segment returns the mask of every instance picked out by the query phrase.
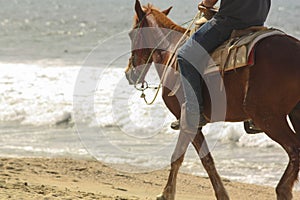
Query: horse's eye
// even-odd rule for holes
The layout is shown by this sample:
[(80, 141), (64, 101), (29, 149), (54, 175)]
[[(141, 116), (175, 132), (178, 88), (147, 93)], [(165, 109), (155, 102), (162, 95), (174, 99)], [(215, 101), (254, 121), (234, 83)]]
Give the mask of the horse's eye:
[(135, 66), (135, 55), (134, 57), (133, 53), (129, 59), (129, 61), (133, 67), (134, 70)]
[(134, 60), (134, 56), (132, 55), (130, 59), (130, 60), (133, 64)]

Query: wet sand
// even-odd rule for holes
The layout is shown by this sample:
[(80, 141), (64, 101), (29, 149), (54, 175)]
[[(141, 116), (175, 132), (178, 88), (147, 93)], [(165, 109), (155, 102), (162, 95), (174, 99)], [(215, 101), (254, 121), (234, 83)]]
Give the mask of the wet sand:
[[(0, 199), (38, 199), (50, 200), (53, 199), (81, 199), (122, 200), (155, 200), (155, 198), (162, 190), (167, 180), (168, 173), (168, 169), (144, 173), (127, 173), (118, 171), (108, 166), (97, 161), (89, 160), (77, 160), (66, 158), (0, 158)], [(191, 200), (195, 199), (207, 200), (211, 200), (215, 199), (213, 190), (208, 178), (195, 176), (188, 174), (180, 173), (178, 177), (177, 194), (176, 199), (181, 200)], [(255, 199), (264, 200), (275, 199), (275, 192), (274, 188), (270, 187), (232, 182), (228, 180), (224, 179), (225, 186), (232, 200), (251, 200)], [(299, 197), (300, 193), (294, 191), (294, 197)]]

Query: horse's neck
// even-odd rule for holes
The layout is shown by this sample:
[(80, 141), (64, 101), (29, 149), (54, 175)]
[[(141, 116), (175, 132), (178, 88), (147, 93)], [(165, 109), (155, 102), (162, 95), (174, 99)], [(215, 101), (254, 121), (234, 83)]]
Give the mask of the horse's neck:
[(155, 68), (160, 78), (162, 77), (163, 71), (163, 67), (161, 66), (165, 66), (167, 61), (166, 62), (167, 58), (167, 55), (165, 54), (168, 54), (167, 51), (163, 51), (157, 50), (155, 51), (154, 52), (152, 58), (153, 59)]
[(160, 20), (153, 20), (156, 21), (156, 25), (161, 28), (167, 30), (171, 30), (172, 32), (167, 31), (160, 39), (164, 39), (163, 38), (168, 40), (167, 43), (170, 44), (167, 49), (163, 50), (159, 49), (154, 51), (152, 58), (154, 62), (155, 66), (156, 69), (160, 78), (162, 78), (164, 72), (164, 68), (166, 67), (170, 67), (174, 69), (176, 69), (176, 62), (172, 62), (170, 59), (171, 56), (173, 56), (176, 50), (175, 47), (176, 49), (177, 44), (182, 36), (186, 33), (187, 29), (184, 28), (176, 24), (170, 20), (168, 19), (164, 19)]
[(162, 28), (168, 29), (173, 31), (178, 34), (173, 34), (174, 36), (170, 38), (169, 39), (169, 43), (171, 44), (168, 49), (164, 50), (155, 50), (153, 56), (153, 60), (155, 64), (155, 67), (160, 77), (162, 77), (163, 71), (162, 66), (165, 67), (170, 67), (176, 70), (176, 62), (172, 61), (174, 58), (171, 61), (170, 58), (172, 55), (173, 57), (176, 52), (176, 47), (178, 42), (183, 35), (183, 34), (187, 32), (185, 31), (188, 30), (174, 23), (168, 25)]
[(161, 80), (163, 78), (165, 71), (168, 66), (168, 68), (170, 67), (176, 70), (176, 66), (177, 62), (173, 62), (173, 58), (172, 60), (170, 60), (170, 56), (174, 55), (173, 54), (167, 51), (163, 51), (158, 54), (155, 52), (153, 56), (157, 58), (155, 59), (160, 59), (160, 61), (154, 61), (154, 65), (158, 74)]
[(166, 28), (168, 28), (181, 33), (184, 34), (186, 31), (186, 29), (174, 23), (173, 23), (169, 25), (170, 26)]
[[(154, 23), (161, 28), (170, 29), (174, 31), (175, 31), (179, 32), (183, 34), (186, 30), (186, 29), (178, 25), (171, 20), (171, 19), (164, 15), (158, 14), (156, 13), (158, 12), (152, 11), (153, 17), (154, 17), (153, 20)], [(165, 17), (162, 17), (163, 16)]]

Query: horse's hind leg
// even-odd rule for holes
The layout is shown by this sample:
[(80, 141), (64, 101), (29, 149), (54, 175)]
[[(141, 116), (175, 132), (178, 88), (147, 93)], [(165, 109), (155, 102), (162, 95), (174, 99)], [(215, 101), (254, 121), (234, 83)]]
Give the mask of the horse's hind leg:
[(229, 200), (229, 197), (220, 177), (215, 167), (214, 162), (214, 161), (209, 150), (202, 132), (199, 130), (197, 134), (192, 143), (195, 148), (208, 175), (214, 188), (215, 194), (218, 200)]
[(285, 115), (281, 115), (280, 117), (273, 116), (268, 118), (266, 117), (255, 118), (257, 123), (258, 123), (260, 128), (262, 128), (267, 135), (275, 141), (279, 143), (286, 151), (289, 157), (289, 162), (287, 167), (281, 179), (276, 188), (277, 198), (279, 200), (292, 200), (292, 191), (294, 184), (298, 177), (299, 172), (300, 152), (300, 141), (296, 137), (295, 133), (291, 130), (287, 122)]
[(183, 162), (185, 153), (190, 143), (195, 135), (188, 134), (181, 131), (179, 135), (177, 143), (171, 159), (171, 168), (168, 179), (167, 183), (161, 195), (157, 196), (157, 200), (173, 200), (175, 199), (176, 185), (177, 174), (182, 163)]
[(281, 179), (276, 188), (277, 198), (279, 200), (288, 200), (292, 199), (292, 190), (295, 182), (297, 181), (299, 172), (300, 158), (300, 149), (299, 147), (291, 146), (285, 146), (283, 147), (288, 154), (289, 158), (289, 162), (287, 167)]
[(297, 136), (299, 141), (300, 141), (300, 102), (299, 102), (292, 111), (289, 115), (291, 121)]

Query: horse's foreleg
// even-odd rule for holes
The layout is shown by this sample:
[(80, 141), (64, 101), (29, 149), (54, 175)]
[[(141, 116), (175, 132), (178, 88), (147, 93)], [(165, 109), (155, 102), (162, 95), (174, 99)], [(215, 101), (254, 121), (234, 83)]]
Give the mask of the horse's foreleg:
[(157, 196), (157, 200), (173, 200), (175, 199), (176, 185), (176, 180), (179, 169), (184, 159), (184, 156), (189, 144), (192, 140), (193, 136), (188, 134), (184, 133), (181, 131), (179, 135), (177, 143), (171, 159), (171, 169), (169, 175), (168, 181), (161, 195)]
[(169, 96), (169, 94), (171, 91), (169, 88), (165, 87), (163, 87), (162, 92), (162, 97), (167, 107), (176, 118), (179, 119), (181, 114), (181, 105), (180, 100), (181, 100), (179, 95), (173, 96)]
[(176, 181), (178, 172), (180, 167), (182, 163), (184, 158), (184, 154), (181, 156), (175, 161), (171, 163), (171, 169), (169, 174), (168, 181), (164, 189), (162, 194), (158, 196), (157, 195), (157, 200), (173, 200), (175, 199), (176, 187)]
[(210, 179), (214, 189), (216, 197), (219, 200), (229, 200), (229, 197), (221, 179), (215, 167), (214, 161), (209, 150), (205, 139), (201, 130), (200, 129), (197, 133), (197, 134), (192, 143), (195, 148), (208, 175)]

